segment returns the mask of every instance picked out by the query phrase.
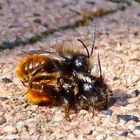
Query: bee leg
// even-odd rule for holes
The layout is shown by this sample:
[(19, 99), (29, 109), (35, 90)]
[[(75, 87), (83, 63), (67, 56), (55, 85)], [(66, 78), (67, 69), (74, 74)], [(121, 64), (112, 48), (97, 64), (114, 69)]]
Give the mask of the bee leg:
[(65, 120), (66, 118), (69, 122), (70, 120), (69, 111), (70, 109), (69, 102), (65, 97), (64, 99), (64, 103), (65, 115)]
[(22, 81), (20, 82), (24, 85), (22, 86), (29, 87), (24, 83), (26, 82)]
[[(94, 109), (94, 105), (93, 104), (85, 95), (81, 94), (80, 96), (83, 101), (83, 105), (85, 109), (86, 107), (89, 111), (90, 112), (92, 113), (92, 116), (94, 116), (94, 111), (95, 113)], [(85, 107), (85, 105), (86, 105), (86, 106)]]
[(76, 115), (79, 111), (79, 109), (78, 106), (79, 108), (78, 100), (77, 96), (74, 96), (74, 100), (73, 107), (74, 112)]
[(32, 88), (32, 81), (29, 81), (29, 87)]
[(71, 120), (69, 114), (69, 106), (65, 105), (67, 106), (64, 106), (65, 110), (65, 119), (69, 121)]
[(80, 97), (82, 99), (84, 106), (85, 104), (89, 106), (89, 101), (87, 97), (85, 95), (81, 94)]
[(93, 105), (92, 103), (89, 107), (89, 111), (91, 115), (91, 117), (95, 116), (96, 115), (95, 110)]

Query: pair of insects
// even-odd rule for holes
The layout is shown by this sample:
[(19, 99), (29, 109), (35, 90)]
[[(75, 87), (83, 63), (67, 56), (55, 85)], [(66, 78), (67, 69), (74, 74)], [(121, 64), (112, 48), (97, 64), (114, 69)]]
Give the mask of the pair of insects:
[(76, 51), (72, 48), (61, 47), (56, 49), (56, 52), (50, 52), (41, 50), (25, 52), (26, 56), (21, 60), (16, 70), (17, 76), (28, 89), (26, 94), (27, 100), (33, 104), (44, 105), (50, 105), (55, 104), (64, 106), (65, 112), (66, 117), (69, 117), (69, 110), (73, 109), (74, 110), (85, 109), (94, 112), (94, 108), (95, 109), (99, 110), (104, 108), (107, 104), (108, 97), (107, 94), (107, 86), (104, 81), (101, 71), (101, 68), (99, 56), (98, 54), (98, 64), (100, 76), (93, 75), (92, 70), (94, 66), (92, 62), (93, 56), (94, 42), (91, 48), (90, 52), (82, 40), (78, 39), (82, 44), (85, 49), (86, 53), (81, 53), (80, 51)]

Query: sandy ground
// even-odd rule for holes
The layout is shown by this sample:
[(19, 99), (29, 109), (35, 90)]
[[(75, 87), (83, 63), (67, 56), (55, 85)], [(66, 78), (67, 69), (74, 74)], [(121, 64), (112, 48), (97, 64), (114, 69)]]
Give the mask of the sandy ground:
[[(20, 0), (9, 0), (5, 1), (1, 0), (0, 3), (0, 139), (23, 139), (46, 140), (91, 140), (95, 139), (100, 140), (121, 140), (125, 139), (130, 140), (140, 140), (140, 66), (140, 25), (140, 6), (139, 1), (126, 0), (121, 2), (118, 0), (107, 0), (72, 0), (53, 1), (47, 0), (28, 0), (24, 1)], [(71, 121), (67, 121), (64, 117), (64, 111), (62, 107), (53, 106), (53, 107), (48, 106), (44, 107), (29, 104), (26, 100), (24, 94), (27, 90), (17, 78), (15, 72), (16, 67), (22, 57), (18, 55), (23, 51), (27, 51), (32, 49), (53, 50), (57, 47), (62, 46), (70, 47), (68, 44), (79, 47), (80, 44), (75, 40), (78, 38), (83, 39), (87, 46), (90, 47), (92, 43), (92, 36), (94, 31), (92, 29), (93, 21), (96, 17), (96, 51), (100, 53), (102, 69), (105, 80), (112, 92), (110, 99), (112, 101), (117, 100), (107, 111), (96, 112), (97, 115), (93, 116), (87, 111), (83, 110), (76, 114), (74, 113), (70, 114)], [(88, 30), (90, 27), (90, 33)]]

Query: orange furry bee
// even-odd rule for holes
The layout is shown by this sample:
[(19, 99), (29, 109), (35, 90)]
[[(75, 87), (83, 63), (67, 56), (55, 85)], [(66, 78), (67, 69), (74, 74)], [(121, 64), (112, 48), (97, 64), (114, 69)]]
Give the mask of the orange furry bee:
[(54, 88), (52, 88), (53, 86), (55, 87), (57, 77), (59, 76), (55, 66), (50, 58), (45, 56), (37, 55), (27, 55), (27, 56), (23, 58), (19, 64), (16, 69), (16, 73), (19, 80), (22, 81), (23, 85), (27, 86), (28, 88), (28, 90), (26, 96), (29, 102), (33, 103), (34, 104), (47, 104), (51, 103), (51, 99), (47, 91), (44, 91), (43, 88), (44, 88), (46, 84), (48, 88), (51, 89), (49, 92)]
[(76, 110), (82, 108), (89, 110), (94, 111), (95, 108), (99, 110), (107, 106), (108, 98), (107, 92), (108, 88), (103, 79), (101, 69), (100, 60), (98, 54), (98, 70), (99, 76), (93, 74), (95, 67), (92, 62), (93, 58), (93, 53), (95, 38), (91, 47), (91, 51), (90, 53), (83, 41), (79, 39), (77, 40), (81, 42), (87, 53), (86, 54), (78, 51), (76, 51), (72, 48), (67, 49), (62, 47), (57, 49), (56, 52), (50, 52), (41, 50), (25, 52), (27, 56), (23, 58), (19, 64), (16, 69), (17, 76), (23, 83), (25, 86), (27, 83), (28, 90), (26, 96), (29, 102), (40, 105), (47, 105), (55, 103), (65, 106), (65, 111), (67, 118), (69, 115), (69, 109), (73, 109)]

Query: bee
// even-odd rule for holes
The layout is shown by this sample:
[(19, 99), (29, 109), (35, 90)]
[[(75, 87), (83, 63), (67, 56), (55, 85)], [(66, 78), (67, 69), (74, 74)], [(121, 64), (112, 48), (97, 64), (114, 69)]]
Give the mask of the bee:
[(82, 108), (94, 112), (94, 109), (100, 110), (107, 106), (108, 100), (108, 94), (107, 96), (108, 87), (105, 83), (102, 75), (101, 68), (100, 60), (98, 54), (98, 68), (100, 75), (98, 76), (93, 74), (93, 68), (95, 68), (92, 61), (93, 59), (93, 51), (94, 47), (95, 39), (94, 40), (90, 52), (82, 40), (78, 39), (79, 42), (81, 42), (86, 51), (86, 54), (82, 52), (76, 51), (72, 48), (65, 48), (65, 46), (57, 49), (56, 52), (52, 52), (40, 50), (33, 50), (23, 53), (27, 55), (20, 62), (16, 69), (17, 76), (28, 89), (26, 94), (27, 100), (33, 104), (43, 105), (47, 105), (56, 104), (64, 106), (65, 110), (65, 116), (69, 118), (69, 110), (71, 109), (78, 110)]
[(97, 77), (93, 75), (90, 74), (92, 73), (78, 72), (74, 72), (71, 78), (63, 78), (63, 81), (61, 85), (63, 88), (64, 89), (63, 92), (62, 97), (63, 95), (63, 101), (65, 105), (65, 108), (66, 116), (69, 117), (69, 111), (71, 108), (75, 110), (85, 109), (88, 110), (94, 114), (94, 110), (100, 110), (105, 109), (108, 105), (108, 97), (107, 93), (109, 90), (107, 85), (104, 81), (101, 70), (100, 63), (99, 54), (98, 56), (98, 60), (100, 75), (101, 76)]
[[(18, 78), (23, 84), (25, 86), (29, 89), (28, 90), (25, 95), (26, 95), (27, 100), (33, 104), (44, 105), (51, 104), (52, 98), (50, 97), (50, 93), (51, 95), (53, 91), (55, 96), (56, 93), (58, 91), (56, 90), (57, 78), (60, 77), (58, 72), (57, 71), (53, 61), (50, 57), (48, 57), (40, 55), (27, 55), (21, 60), (16, 69), (16, 73)], [(45, 90), (46, 88), (47, 90), (47, 91)]]
[(33, 76), (34, 78), (39, 75), (43, 75), (45, 73), (52, 73), (50, 72), (56, 71), (52, 61), (51, 62), (51, 58), (40, 55), (29, 55), (25, 57), (20, 61), (20, 62), (16, 69), (16, 73), (19, 80), (20, 80), (24, 83), (29, 82), (32, 78)]

